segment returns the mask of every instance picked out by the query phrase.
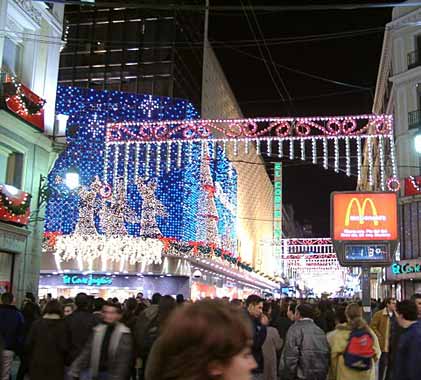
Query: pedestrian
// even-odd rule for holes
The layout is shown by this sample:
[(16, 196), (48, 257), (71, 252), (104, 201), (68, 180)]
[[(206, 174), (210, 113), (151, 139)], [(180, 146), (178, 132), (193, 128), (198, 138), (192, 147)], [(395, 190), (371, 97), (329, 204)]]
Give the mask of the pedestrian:
[[(348, 322), (337, 324), (336, 329), (328, 336), (328, 340), (330, 348), (330, 355), (331, 359), (330, 363), (329, 380), (375, 380), (376, 370), (375, 364), (381, 356), (381, 352), (377, 336), (369, 327), (362, 317), (363, 315), (362, 309), (357, 303), (352, 303), (345, 308), (345, 315)], [(371, 349), (374, 355), (368, 359), (372, 362), (367, 365), (370, 369), (362, 370), (357, 370), (348, 366), (345, 360), (345, 351), (346, 353), (354, 332), (368, 333), (370, 339), (365, 341), (372, 342)], [(368, 349), (365, 345), (363, 349)]]
[(250, 295), (246, 301), (246, 309), (249, 317), (252, 323), (253, 334), (253, 338), (252, 353), (255, 360), (258, 366), (253, 370), (253, 380), (259, 380), (263, 379), (264, 366), (263, 345), (265, 341), (267, 333), (266, 327), (261, 324), (261, 319), (263, 312), (263, 300), (260, 296), (256, 295)]
[[(153, 320), (151, 320), (145, 333), (142, 337), (142, 341), (136, 341), (136, 350), (142, 362), (141, 369), (139, 372), (139, 376), (140, 380), (144, 379), (144, 372), (146, 368), (149, 356), (152, 348), (155, 342), (158, 338), (166, 323), (171, 313), (175, 308), (177, 304), (174, 298), (168, 295), (159, 298), (158, 312), (157, 313)], [(140, 336), (136, 337), (140, 339)]]
[[(22, 310), (22, 314), (24, 319), (23, 336), (23, 341), (25, 341), (29, 335), (29, 333), (34, 322), (41, 317), (41, 311), (38, 305), (28, 298), (24, 304)], [(25, 375), (28, 371), (28, 364), (26, 354), (23, 349), (19, 354), (20, 360), (20, 364), (17, 375), (16, 380), (24, 380)]]
[(76, 307), (75, 306), (73, 303), (64, 303), (63, 307), (63, 311), (64, 317), (67, 317), (71, 315), (74, 311)]
[(290, 302), (288, 306), (287, 312), (287, 316), (290, 320), (291, 322), (295, 322), (295, 310), (296, 312), (297, 303), (293, 302)]
[(63, 380), (65, 375), (65, 363), (68, 347), (67, 331), (63, 313), (63, 308), (60, 302), (55, 299), (47, 303), (43, 311), (43, 316), (34, 322), (31, 329), (25, 344), (25, 351), (28, 361), (29, 376), (31, 380)]
[(314, 311), (312, 306), (307, 304), (301, 304), (296, 307), (295, 316), (295, 323), (290, 328), (287, 334), (285, 344), (280, 363), (281, 380), (325, 380), (328, 373), (329, 365), (329, 348), (325, 333), (314, 322)]
[(397, 303), (396, 314), (397, 320), (400, 326), (404, 329), (400, 337), (396, 354), (396, 359), (392, 375), (392, 380), (419, 380), (421, 377), (420, 373), (421, 353), (421, 322), (418, 317), (417, 305), (412, 301), (407, 300)]
[(265, 302), (263, 308), (264, 312), (261, 320), (261, 324), (266, 327), (267, 332), (265, 340), (262, 347), (263, 359), (264, 363), (263, 376), (263, 380), (277, 380), (278, 364), (278, 360), (280, 352), (281, 352), (282, 344), (283, 343), (280, 337), (277, 329), (269, 325), (271, 320), (271, 310), (273, 305), (271, 303)]
[(15, 354), (21, 352), (23, 348), (23, 337), (24, 321), (22, 313), (12, 304), (14, 300), (13, 294), (9, 292), (1, 293), (0, 302), (1, 300), (0, 309), (0, 333), (4, 344), (2, 358), (3, 370), (1, 376), (1, 380), (9, 380), (13, 361)]
[(387, 298), (385, 301), (385, 307), (374, 314), (370, 326), (373, 331), (374, 331), (378, 338), (382, 354), (381, 355), (379, 363), (379, 380), (385, 380), (387, 375), (387, 370), (389, 366), (389, 359), (390, 345), (392, 338), (392, 324), (396, 322), (395, 317), (396, 303), (396, 299), (392, 298)]
[(414, 301), (417, 307), (417, 314), (418, 320), (421, 320), (421, 294), (419, 293), (415, 293), (411, 298), (412, 301)]
[(257, 366), (250, 349), (253, 336), (250, 323), (242, 310), (220, 301), (204, 300), (178, 308), (171, 316), (152, 350), (146, 371), (146, 380), (213, 380), (217, 379), (226, 380), (249, 380), (252, 370)]
[(284, 342), (286, 337), (287, 332), (290, 327), (293, 323), (287, 316), (288, 304), (284, 303), (280, 306), (276, 302), (272, 306), (272, 312), (271, 316), (270, 325), (271, 326), (276, 328), (282, 341)]
[(65, 365), (70, 366), (73, 362), (81, 353), (84, 347), (92, 334), (93, 329), (97, 323), (95, 316), (89, 311), (89, 307), (90, 301), (88, 297), (85, 293), (78, 293), (75, 299), (76, 310), (65, 319), (69, 337), (69, 346), (68, 357)]
[(102, 322), (103, 318), (102, 313), (102, 309), (106, 301), (102, 298), (95, 298), (93, 302), (93, 313), (95, 320), (96, 324), (98, 324)]
[(72, 364), (69, 372), (69, 376), (74, 379), (78, 379), (83, 371), (88, 369), (92, 380), (126, 380), (129, 376), (133, 360), (133, 346), (131, 332), (125, 325), (119, 322), (122, 316), (122, 309), (120, 304), (107, 302), (102, 308), (103, 322), (94, 328), (92, 337), (91, 337), (81, 353)]

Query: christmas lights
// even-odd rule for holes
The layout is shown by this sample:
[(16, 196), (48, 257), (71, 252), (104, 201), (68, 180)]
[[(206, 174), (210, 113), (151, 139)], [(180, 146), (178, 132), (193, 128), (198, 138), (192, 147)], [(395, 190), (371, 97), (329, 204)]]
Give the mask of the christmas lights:
[(326, 138), (324, 139), (323, 140), (323, 165), (324, 169), (328, 170), (328, 142)]
[(371, 188), (373, 187), (373, 150), (371, 138), (369, 135), (366, 140), (367, 145), (368, 159), (368, 181)]
[(317, 146), (316, 139), (313, 138), (312, 141), (312, 162), (313, 164), (317, 164)]
[(384, 158), (384, 138), (382, 137), (380, 137), (378, 142), (379, 150), (380, 173), (380, 188), (383, 192), (385, 189), (385, 165)]
[(350, 146), (350, 142), (349, 138), (346, 138), (345, 141), (346, 159), (346, 174), (349, 178), (351, 175), (351, 163)]
[(337, 174), (339, 171), (339, 143), (338, 139), (335, 139), (334, 142), (334, 170)]

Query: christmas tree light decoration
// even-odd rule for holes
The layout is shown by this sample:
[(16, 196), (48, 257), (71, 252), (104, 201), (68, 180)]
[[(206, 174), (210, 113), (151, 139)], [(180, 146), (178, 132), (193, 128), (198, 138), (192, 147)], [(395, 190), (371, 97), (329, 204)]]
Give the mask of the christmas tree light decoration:
[(324, 169), (328, 170), (328, 143), (327, 138), (324, 138), (323, 141), (323, 165)]
[[(134, 176), (134, 180), (136, 181), (139, 175), (139, 162), (140, 148), (140, 144), (141, 143), (137, 142), (135, 144), (135, 157), (134, 172), (135, 170)], [(106, 164), (107, 160), (105, 157), (104, 163), (104, 167), (106, 167)], [(104, 178), (106, 178), (106, 175), (104, 175)], [(106, 146), (108, 145), (107, 143)]]
[(337, 138), (335, 138), (334, 141), (334, 170), (337, 174), (339, 171), (339, 142)]
[(391, 132), (389, 136), (390, 156), (390, 157), (392, 164), (392, 177), (394, 178), (398, 178), (397, 170), (396, 159), (395, 145), (393, 136), (393, 132)]
[(116, 187), (116, 183), (118, 176), (118, 167), (120, 152), (120, 147), (119, 145), (115, 145), (114, 148), (114, 157), (113, 174), (113, 178), (114, 180), (113, 185), (114, 189)]
[(131, 145), (126, 145), (124, 148), (124, 174), (123, 178), (124, 184), (124, 189), (127, 189), (128, 171), (129, 162), (130, 150)]
[(145, 114), (146, 112), (147, 117), (151, 119), (153, 111), (160, 109), (160, 104), (158, 100), (157, 99), (153, 99), (153, 95), (149, 95), (149, 97), (143, 101), (140, 107)]
[(305, 146), (305, 140), (301, 140), (300, 143), (301, 159), (303, 161), (305, 161), (306, 157)]
[(349, 178), (351, 175), (351, 163), (350, 146), (350, 142), (349, 138), (346, 138), (345, 141), (346, 160), (346, 174)]
[(224, 155), (226, 154), (227, 144), (227, 140), (224, 139), (223, 142), (222, 151)]
[(187, 156), (188, 160), (188, 164), (191, 164), (192, 163), (193, 155), (193, 142), (191, 141), (189, 141), (188, 146)]
[(136, 185), (142, 198), (142, 208), (140, 224), (140, 236), (146, 238), (158, 238), (163, 236), (157, 224), (157, 217), (169, 217), (166, 209), (156, 196), (157, 183), (154, 179), (147, 182), (141, 178), (137, 178)]
[(245, 140), (244, 141), (244, 146), (245, 154), (248, 155), (249, 153), (249, 140), (247, 139)]
[(317, 143), (315, 138), (312, 138), (312, 162), (313, 164), (317, 164), (317, 145), (316, 145)]
[(215, 198), (216, 189), (212, 177), (210, 169), (211, 158), (209, 156), (208, 150), (206, 145), (205, 152), (205, 156), (200, 165), (200, 184), (202, 189), (198, 204), (198, 212), (197, 216), (198, 220), (198, 229), (197, 234), (199, 241), (209, 244), (215, 244), (219, 247), (220, 241), (218, 231), (218, 222), (219, 218), (216, 207)]
[(294, 140), (292, 139), (290, 140), (289, 141), (289, 159), (292, 160), (294, 159)]
[(381, 135), (378, 142), (379, 152), (380, 174), (380, 185), (381, 191), (384, 191), (385, 189), (385, 168), (384, 163), (385, 165), (384, 158), (384, 139)]
[(368, 159), (368, 181), (371, 188), (373, 185), (373, 154), (371, 137), (369, 135), (366, 140), (367, 145)]
[(360, 182), (361, 178), (361, 174), (362, 158), (361, 154), (362, 152), (361, 141), (361, 137), (357, 137), (357, 174), (358, 182)]

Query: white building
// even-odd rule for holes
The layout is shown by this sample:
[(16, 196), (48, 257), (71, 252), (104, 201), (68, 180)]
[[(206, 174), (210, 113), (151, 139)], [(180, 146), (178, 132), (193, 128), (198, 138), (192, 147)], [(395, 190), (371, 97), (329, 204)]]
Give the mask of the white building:
[[(0, 61), (1, 65), (0, 88), (0, 242), (0, 291), (11, 290), (16, 294), (19, 302), (25, 292), (37, 293), (43, 229), (43, 218), (42, 203), (38, 196), (41, 188), (41, 176), (46, 176), (56, 156), (52, 139), (47, 136), (52, 135), (55, 117), (54, 113), (60, 49), (62, 45), (63, 4), (48, 5), (42, 1), (19, 0), (0, 0)], [(5, 198), (4, 189), (9, 189), (12, 194), (20, 194), (21, 190), (31, 195), (29, 221), (23, 223), (18, 219), (11, 223), (10, 217), (23, 215), (19, 208), (20, 204), (3, 204), (10, 198)]]
[[(394, 115), (396, 158), (401, 186), (399, 203), (400, 207), (400, 248), (397, 259), (421, 263), (421, 185), (417, 183), (417, 176), (421, 176), (421, 155), (415, 151), (414, 136), (421, 128), (421, 7), (415, 7), (398, 7), (393, 10), (392, 21), (386, 25), (373, 109), (374, 113), (386, 113)], [(417, 275), (407, 276), (409, 281), (398, 281), (397, 277), (392, 275), (389, 268), (386, 279), (389, 284), (394, 282), (392, 289), (400, 296), (409, 296), (416, 291), (421, 291), (421, 283), (416, 280)], [(378, 166), (375, 166), (374, 181), (373, 187), (368, 185), (367, 178), (367, 173), (364, 169), (359, 188), (369, 190), (379, 190), (379, 180)], [(386, 173), (389, 178), (392, 173)]]

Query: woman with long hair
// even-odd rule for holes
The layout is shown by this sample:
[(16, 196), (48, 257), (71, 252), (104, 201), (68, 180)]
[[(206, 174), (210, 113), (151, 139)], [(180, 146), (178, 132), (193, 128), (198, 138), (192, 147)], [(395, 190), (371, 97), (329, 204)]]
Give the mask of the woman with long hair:
[(42, 318), (34, 322), (31, 328), (26, 344), (26, 350), (28, 357), (29, 376), (31, 380), (64, 380), (65, 360), (67, 352), (68, 346), (66, 325), (63, 316), (63, 306), (56, 300), (52, 300), (45, 305)]
[(146, 370), (146, 380), (252, 380), (251, 371), (256, 367), (256, 363), (251, 353), (251, 347), (253, 338), (251, 326), (243, 311), (228, 304), (217, 301), (206, 300), (178, 308), (169, 318), (166, 322), (162, 332), (152, 350)]
[[(329, 380), (375, 380), (376, 376), (375, 364), (378, 360), (380, 358), (381, 352), (377, 336), (369, 327), (363, 317), (362, 307), (356, 303), (352, 303), (346, 307), (345, 312), (347, 323), (337, 325), (334, 333), (329, 336), (329, 343), (331, 350), (331, 364), (329, 374)], [(369, 369), (362, 371), (351, 368), (345, 365), (344, 355), (347, 350), (349, 340), (352, 332), (357, 331), (357, 330), (367, 332), (371, 337), (374, 354), (371, 360), (371, 365)]]

